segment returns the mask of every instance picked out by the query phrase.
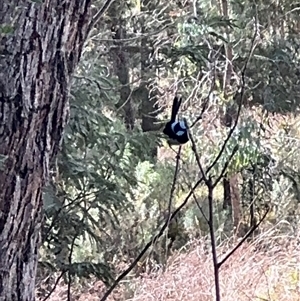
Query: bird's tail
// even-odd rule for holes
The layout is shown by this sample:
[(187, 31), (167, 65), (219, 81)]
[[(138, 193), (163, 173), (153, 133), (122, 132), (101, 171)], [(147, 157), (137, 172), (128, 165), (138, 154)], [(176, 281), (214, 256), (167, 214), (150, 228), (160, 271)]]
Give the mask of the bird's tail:
[(182, 100), (182, 98), (177, 96), (175, 96), (173, 102), (172, 111), (171, 120), (173, 123), (176, 119), (177, 114), (179, 110)]

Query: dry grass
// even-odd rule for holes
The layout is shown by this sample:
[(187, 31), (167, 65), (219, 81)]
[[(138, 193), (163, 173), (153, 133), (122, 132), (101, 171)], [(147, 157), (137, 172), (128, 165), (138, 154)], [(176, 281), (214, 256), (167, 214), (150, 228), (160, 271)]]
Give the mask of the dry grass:
[[(238, 300), (243, 301), (273, 301), (277, 300), (300, 301), (300, 242), (299, 237), (274, 237), (271, 232), (260, 236), (253, 242), (244, 244), (222, 267), (220, 271), (221, 300), (228, 301)], [(173, 255), (166, 270), (141, 277), (132, 281), (123, 284), (108, 300), (155, 301), (199, 301), (214, 300), (214, 282), (211, 256), (202, 240), (189, 244), (189, 252)], [(99, 299), (103, 293), (103, 287), (98, 283), (80, 295), (78, 299), (90, 301)], [(65, 295), (61, 286), (48, 301), (63, 300)], [(222, 257), (231, 247), (232, 243), (228, 243), (218, 247), (219, 256)]]

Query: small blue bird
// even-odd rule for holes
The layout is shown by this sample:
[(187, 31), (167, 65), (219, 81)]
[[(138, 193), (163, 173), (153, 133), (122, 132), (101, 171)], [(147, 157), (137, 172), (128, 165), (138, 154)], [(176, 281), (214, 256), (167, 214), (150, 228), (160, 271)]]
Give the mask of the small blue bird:
[(167, 122), (163, 131), (163, 133), (169, 137), (169, 138), (175, 142), (171, 144), (184, 144), (188, 142), (189, 141), (188, 132), (187, 126), (185, 121), (183, 120), (176, 120), (177, 115), (182, 101), (181, 97), (178, 97), (176, 95), (173, 101), (171, 118), (169, 122)]

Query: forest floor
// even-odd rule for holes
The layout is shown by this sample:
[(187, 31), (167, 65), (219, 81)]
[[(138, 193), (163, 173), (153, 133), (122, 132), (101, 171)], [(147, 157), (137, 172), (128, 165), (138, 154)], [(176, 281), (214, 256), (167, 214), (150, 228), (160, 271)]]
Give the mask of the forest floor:
[[(271, 232), (261, 234), (254, 241), (244, 243), (220, 269), (221, 301), (231, 301), (235, 300), (244, 301), (300, 301), (300, 231), (298, 236), (278, 236)], [(211, 254), (207, 251), (203, 241), (198, 240), (190, 243), (186, 248), (172, 256), (165, 271), (154, 272), (121, 284), (107, 300), (146, 301), (210, 301), (215, 300), (215, 282)], [(89, 301), (100, 300), (104, 292), (103, 287), (100, 282), (95, 282), (73, 295), (72, 300)], [(63, 286), (59, 286), (48, 300), (50, 301), (67, 300), (67, 289)], [(235, 244), (232, 239), (218, 247), (218, 254), (221, 259)]]

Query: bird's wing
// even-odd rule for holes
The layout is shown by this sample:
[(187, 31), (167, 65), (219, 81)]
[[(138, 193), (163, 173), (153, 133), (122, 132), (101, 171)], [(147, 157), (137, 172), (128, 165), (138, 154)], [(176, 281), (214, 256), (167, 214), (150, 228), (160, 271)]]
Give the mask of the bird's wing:
[(177, 114), (179, 110), (182, 100), (181, 97), (175, 96), (173, 101), (172, 110), (171, 120), (173, 123), (176, 119)]

